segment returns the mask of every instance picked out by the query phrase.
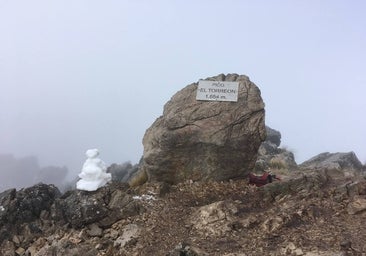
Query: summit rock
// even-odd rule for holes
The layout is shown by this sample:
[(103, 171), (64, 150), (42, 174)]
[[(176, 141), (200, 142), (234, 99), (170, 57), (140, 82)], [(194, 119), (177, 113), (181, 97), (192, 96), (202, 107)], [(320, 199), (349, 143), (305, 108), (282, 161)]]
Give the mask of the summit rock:
[(245, 177), (253, 168), (256, 162), (258, 149), (261, 143), (266, 138), (264, 105), (259, 88), (244, 75), (232, 74), (225, 75), (222, 74), (205, 79), (210, 81), (231, 82), (239, 82), (237, 102), (209, 101), (196, 100), (198, 82), (187, 86), (177, 93), (165, 104), (162, 116), (158, 118), (146, 132), (143, 139), (144, 151), (140, 172), (146, 172), (149, 181), (160, 181), (175, 184), (187, 180), (227, 180)]

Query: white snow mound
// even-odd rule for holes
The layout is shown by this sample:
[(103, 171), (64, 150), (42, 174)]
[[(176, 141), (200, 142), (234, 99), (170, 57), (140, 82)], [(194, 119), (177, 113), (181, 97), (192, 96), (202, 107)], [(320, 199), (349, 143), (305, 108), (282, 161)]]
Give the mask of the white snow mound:
[(86, 151), (87, 159), (83, 165), (82, 170), (78, 177), (82, 178), (77, 182), (76, 187), (77, 189), (82, 190), (91, 191), (95, 191), (99, 188), (105, 186), (111, 179), (111, 173), (106, 173), (107, 167), (104, 161), (98, 158), (99, 153), (98, 149), (90, 149)]

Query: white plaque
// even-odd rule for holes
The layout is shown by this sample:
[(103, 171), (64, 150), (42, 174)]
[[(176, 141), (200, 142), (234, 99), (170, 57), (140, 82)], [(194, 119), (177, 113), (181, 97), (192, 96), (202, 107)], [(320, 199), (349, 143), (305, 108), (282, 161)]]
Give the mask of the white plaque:
[(238, 94), (239, 82), (231, 82), (213, 81), (201, 80), (198, 85), (196, 98), (197, 100), (212, 101), (228, 101), (237, 102), (238, 98)]

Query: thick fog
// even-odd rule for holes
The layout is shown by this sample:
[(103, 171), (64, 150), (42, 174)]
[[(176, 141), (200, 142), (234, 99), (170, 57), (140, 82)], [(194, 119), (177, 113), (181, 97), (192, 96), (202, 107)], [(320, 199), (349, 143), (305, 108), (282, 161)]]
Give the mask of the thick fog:
[(28, 187), (32, 185), (40, 182), (47, 183), (55, 185), (61, 189), (65, 189), (67, 187), (68, 181), (66, 178), (69, 170), (65, 167), (48, 166), (44, 167), (40, 167), (39, 162), (37, 158), (33, 156), (25, 157), (17, 159), (12, 155), (0, 155), (0, 166), (1, 170), (0, 175), (0, 192), (6, 189), (11, 188), (15, 188), (19, 189), (24, 187)]
[(98, 148), (102, 159), (108, 164), (130, 161), (137, 164), (143, 152), (142, 139), (145, 131), (162, 112), (163, 106), (173, 94), (192, 82), (221, 73), (233, 73), (246, 74), (260, 88), (266, 107), (266, 124), (282, 133), (282, 145), (294, 151), (298, 164), (322, 151), (343, 152), (354, 151), (362, 162), (366, 161), (366, 123), (365, 119), (366, 71), (366, 1), (159, 1), (96, 1), (90, 0), (68, 1), (12, 1), (0, 0), (0, 152), (1, 158), (0, 175), (2, 188), (11, 181), (25, 187), (45, 166), (56, 166), (62, 175), (68, 168), (67, 178), (72, 180), (81, 169), (87, 148)]

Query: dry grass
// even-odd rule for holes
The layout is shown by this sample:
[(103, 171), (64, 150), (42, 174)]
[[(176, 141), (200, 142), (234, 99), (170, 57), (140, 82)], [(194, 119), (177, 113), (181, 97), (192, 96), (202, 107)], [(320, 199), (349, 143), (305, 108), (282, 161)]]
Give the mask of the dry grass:
[(280, 159), (275, 157), (271, 159), (269, 165), (271, 169), (276, 169), (280, 170), (284, 169), (288, 169), (288, 166), (284, 160)]
[(284, 160), (277, 158), (272, 158), (269, 163), (270, 171), (274, 174), (282, 176), (288, 176), (290, 173), (288, 166)]
[(135, 176), (133, 176), (129, 182), (130, 187), (135, 187), (140, 186), (147, 182), (148, 178), (147, 173), (145, 171), (141, 171), (141, 170), (137, 172)]

